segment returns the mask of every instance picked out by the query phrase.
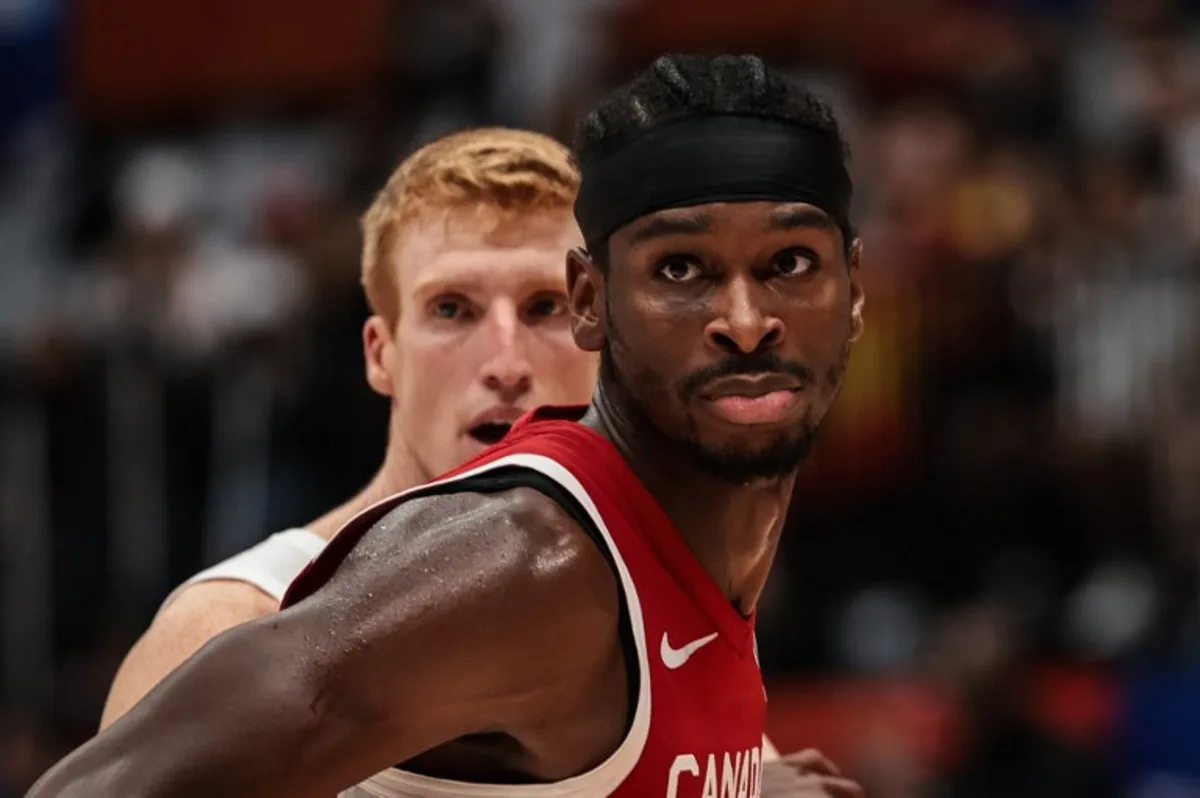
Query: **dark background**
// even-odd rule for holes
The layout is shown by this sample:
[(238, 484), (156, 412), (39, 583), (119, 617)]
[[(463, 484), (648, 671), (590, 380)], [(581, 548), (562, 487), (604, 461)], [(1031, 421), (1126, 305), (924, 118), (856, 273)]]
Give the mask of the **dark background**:
[[(867, 784), (871, 798), (934, 796), (1200, 796), (1200, 358), (1200, 49), (1194, 4), (1155, 0), (843, 0), (439, 0), (435, 3), (376, 0), (16, 0), (0, 11), (0, 796), (18, 795), (55, 758), (93, 732), (112, 671), (173, 583), (279, 528), (308, 520), (361, 487), (381, 457), (387, 409), (361, 378), (357, 218), (399, 159), (430, 138), (466, 126), (500, 122), (567, 136), (580, 108), (658, 54), (682, 49), (756, 51), (812, 80), (846, 119), (858, 188), (855, 218), (866, 244), (867, 333), (854, 352), (847, 386), (802, 481), (784, 551), (761, 614), (760, 642), (772, 694), (771, 731), (784, 749), (818, 744)], [(170, 235), (132, 234), (131, 221), (169, 227)]]

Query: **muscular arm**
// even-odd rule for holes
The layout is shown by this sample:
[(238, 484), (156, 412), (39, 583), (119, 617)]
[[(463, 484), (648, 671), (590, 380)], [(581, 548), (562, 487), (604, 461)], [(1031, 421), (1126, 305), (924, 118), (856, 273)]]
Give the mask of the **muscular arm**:
[(260, 618), (279, 610), (276, 601), (252, 585), (228, 580), (216, 580), (187, 587), (158, 615), (144, 634), (132, 648), (119, 669), (109, 693), (100, 724), (101, 729), (106, 728), (132, 708), (156, 685), (193, 655), (206, 643), (221, 633), (239, 624)]
[(121, 795), (125, 798), (224, 796), (228, 798), (326, 798), (389, 766), (468, 733), (534, 724), (587, 689), (619, 646), (617, 584), (601, 553), (558, 506), (533, 491), (521, 489), (493, 496), (439, 496), (407, 503), (371, 530), (324, 588), (292, 608), (223, 633), (151, 692), (133, 710), (46, 775), (26, 797)]

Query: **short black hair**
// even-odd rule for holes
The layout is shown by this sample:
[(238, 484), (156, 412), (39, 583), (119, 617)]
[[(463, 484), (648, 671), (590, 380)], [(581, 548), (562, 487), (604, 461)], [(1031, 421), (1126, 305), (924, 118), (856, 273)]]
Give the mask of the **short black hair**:
[[(844, 164), (849, 158), (849, 149), (833, 112), (829, 105), (794, 78), (767, 65), (761, 57), (753, 55), (705, 54), (677, 54), (658, 57), (650, 66), (604, 97), (579, 125), (574, 145), (576, 160), (584, 161), (616, 139), (681, 118), (714, 114), (747, 114), (795, 124), (827, 138), (841, 152)], [(855, 236), (853, 229), (843, 229), (847, 248)], [(592, 255), (604, 261), (606, 253), (597, 252)]]

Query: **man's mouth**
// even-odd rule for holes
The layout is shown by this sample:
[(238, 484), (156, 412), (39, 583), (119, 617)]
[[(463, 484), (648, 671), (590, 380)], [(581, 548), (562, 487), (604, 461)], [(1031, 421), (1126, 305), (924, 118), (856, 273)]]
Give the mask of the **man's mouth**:
[(777, 390), (764, 393), (726, 394), (715, 397), (709, 401), (712, 409), (728, 422), (741, 425), (770, 424), (779, 422), (789, 417), (800, 402), (800, 392), (795, 390)]
[(728, 422), (741, 425), (773, 424), (786, 419), (799, 404), (802, 383), (791, 375), (766, 373), (757, 375), (735, 375), (713, 381), (702, 395), (714, 412)]
[(493, 445), (503, 439), (514, 424), (510, 422), (491, 421), (478, 424), (468, 430), (469, 437), (487, 446)]
[(800, 380), (790, 375), (775, 373), (764, 373), (752, 375), (733, 375), (715, 380), (708, 384), (701, 395), (706, 399), (714, 400), (729, 396), (736, 396), (754, 398), (781, 391), (796, 392), (804, 386)]

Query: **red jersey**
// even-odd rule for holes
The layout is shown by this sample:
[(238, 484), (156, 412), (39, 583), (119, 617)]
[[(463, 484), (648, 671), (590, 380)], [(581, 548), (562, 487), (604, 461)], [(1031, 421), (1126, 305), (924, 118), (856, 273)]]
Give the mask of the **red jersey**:
[[(586, 514), (585, 525), (606, 551), (621, 586), (629, 634), (627, 658), (639, 668), (633, 723), (619, 749), (598, 768), (563, 782), (523, 786), (470, 784), (435, 779), (394, 769), (380, 774), (343, 795), (352, 796), (526, 796), (544, 798), (595, 796), (694, 798), (749, 798), (760, 794), (766, 699), (757, 658), (753, 620), (740, 615), (693, 555), (667, 515), (607, 438), (577, 422), (583, 408), (545, 408), (523, 417), (500, 443), (434, 482), (387, 499), (350, 522), (290, 588), (282, 606), (293, 604), (324, 583), (369, 527), (407, 498), (445, 492), (479, 490), (478, 481), (501, 473), (535, 488), (547, 478), (567, 495), (544, 491), (565, 507), (573, 502)], [(538, 480), (521, 481), (521, 473), (538, 476)]]

